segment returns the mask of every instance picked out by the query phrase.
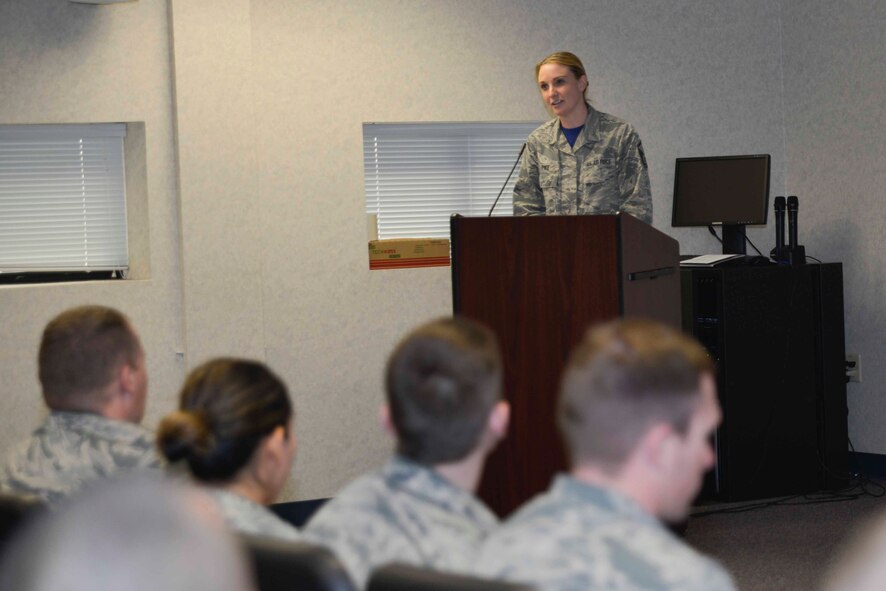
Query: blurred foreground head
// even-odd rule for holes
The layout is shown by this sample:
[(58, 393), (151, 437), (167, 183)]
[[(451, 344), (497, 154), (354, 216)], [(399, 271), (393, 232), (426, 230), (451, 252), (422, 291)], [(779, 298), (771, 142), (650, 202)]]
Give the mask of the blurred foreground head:
[(881, 514), (878, 518), (868, 523), (843, 551), (839, 559), (827, 578), (824, 591), (877, 591), (886, 588), (886, 532), (886, 514)]
[(131, 477), (123, 479), (101, 482), (37, 521), (11, 544), (9, 552), (0, 566), (0, 591), (144, 591), (161, 589), (167, 591), (254, 591), (246, 562), (237, 543), (225, 529), (212, 504), (201, 492), (167, 481), (142, 477)]

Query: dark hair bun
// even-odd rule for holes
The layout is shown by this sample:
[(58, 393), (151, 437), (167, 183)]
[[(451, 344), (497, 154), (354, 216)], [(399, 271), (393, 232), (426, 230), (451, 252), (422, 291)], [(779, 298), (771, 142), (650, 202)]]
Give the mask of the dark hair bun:
[(248, 360), (229, 358), (217, 358), (206, 362), (189, 373), (179, 394), (179, 411), (171, 414), (161, 424), (158, 433), (158, 447), (171, 462), (185, 460), (192, 475), (201, 482), (220, 483), (231, 482), (250, 461), (262, 440), (279, 426), (288, 428), (292, 414), (292, 407), (285, 384), (262, 363)]
[(159, 449), (169, 462), (176, 462), (184, 459), (190, 463), (205, 457), (211, 453), (214, 445), (214, 439), (207, 425), (204, 417), (197, 413), (179, 410), (168, 415), (160, 422), (157, 439)]

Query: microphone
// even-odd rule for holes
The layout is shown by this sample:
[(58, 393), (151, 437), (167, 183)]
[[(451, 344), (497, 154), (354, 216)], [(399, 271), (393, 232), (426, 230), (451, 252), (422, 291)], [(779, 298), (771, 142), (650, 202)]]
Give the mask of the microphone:
[(524, 142), (516, 159), (513, 166), (504, 183), (499, 193), (490, 209), (487, 217), (491, 217), (494, 209), (496, 206), (514, 171), (522, 156), (527, 144)]
[(797, 196), (789, 196), (787, 199), (788, 225), (789, 239), (789, 247), (794, 250), (798, 245), (798, 200)]
[(785, 196), (777, 196), (774, 201), (776, 244), (770, 256), (777, 262), (782, 262), (784, 257), (785, 237), (784, 231), (785, 213)]

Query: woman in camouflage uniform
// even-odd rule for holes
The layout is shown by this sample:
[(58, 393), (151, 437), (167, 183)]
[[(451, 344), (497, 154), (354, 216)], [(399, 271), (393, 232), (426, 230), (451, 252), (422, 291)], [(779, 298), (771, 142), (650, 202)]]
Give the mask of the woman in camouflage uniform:
[(648, 223), (652, 223), (652, 204), (647, 165), (640, 138), (631, 125), (611, 115), (595, 110), (587, 101), (588, 79), (582, 62), (573, 53), (557, 52), (547, 57), (536, 66), (536, 77), (543, 100), (555, 118), (536, 129), (528, 138), (519, 176), (515, 185), (513, 203), (515, 215), (573, 215), (612, 214), (622, 211)]
[(300, 539), (299, 530), (279, 518), (265, 507), (277, 498), (289, 475), (296, 447), (293, 425), (293, 410), (286, 387), (280, 379), (263, 364), (253, 361), (220, 358), (207, 362), (190, 373), (180, 394), (180, 409), (164, 418), (158, 430), (158, 446), (170, 462), (184, 461), (197, 481), (204, 483), (227, 523), (234, 531), (291, 540)]

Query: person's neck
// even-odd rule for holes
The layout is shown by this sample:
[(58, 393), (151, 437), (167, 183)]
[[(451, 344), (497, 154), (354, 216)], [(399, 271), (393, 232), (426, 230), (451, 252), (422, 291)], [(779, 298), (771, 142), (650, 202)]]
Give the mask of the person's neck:
[(96, 405), (95, 415), (98, 414), (108, 419), (135, 424), (141, 423), (132, 416), (132, 410), (125, 396), (118, 390), (112, 386), (102, 392), (93, 395), (93, 400), (101, 400), (105, 402)]
[(560, 119), (561, 126), (566, 129), (572, 129), (584, 125), (587, 119), (589, 112), (587, 103), (582, 103), (581, 108), (577, 110), (568, 116)]
[(478, 488), (487, 453), (481, 450), (475, 450), (463, 460), (451, 463), (434, 465), (432, 469), (446, 479), (469, 493), (474, 494)]
[(594, 465), (584, 464), (573, 468), (570, 473), (573, 478), (590, 485), (615, 491), (631, 499), (639, 505), (649, 514), (656, 515), (658, 507), (654, 495), (630, 476), (629, 471), (624, 469), (613, 472)]
[(229, 492), (247, 499), (261, 505), (266, 505), (270, 504), (264, 489), (256, 483), (250, 479), (240, 479), (221, 486), (221, 488)]

